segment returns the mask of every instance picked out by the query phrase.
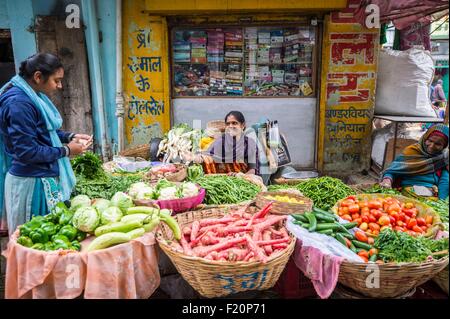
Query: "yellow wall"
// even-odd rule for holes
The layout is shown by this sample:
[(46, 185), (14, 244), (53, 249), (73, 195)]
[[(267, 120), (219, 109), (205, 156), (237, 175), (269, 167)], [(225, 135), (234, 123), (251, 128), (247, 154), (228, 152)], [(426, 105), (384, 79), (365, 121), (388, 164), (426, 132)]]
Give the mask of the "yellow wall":
[(146, 10), (152, 13), (176, 14), (185, 13), (224, 12), (250, 12), (277, 11), (300, 10), (332, 10), (345, 8), (347, 4), (347, 0), (298, 0), (294, 1), (290, 0), (173, 0), (169, 1), (165, 0), (146, 0)]
[(123, 65), (125, 110), (125, 142), (127, 146), (134, 146), (148, 143), (152, 137), (159, 137), (170, 128), (170, 115), (168, 54), (167, 27), (165, 18), (151, 16), (142, 13), (144, 6), (144, 0), (128, 0), (123, 2)]
[(379, 29), (368, 29), (355, 22), (347, 15), (334, 13), (326, 17), (322, 48), (322, 63), (320, 105), (319, 145), (319, 169), (324, 172), (343, 173), (357, 172), (370, 167), (370, 151), (372, 120), (375, 98), (376, 77), (379, 42)]

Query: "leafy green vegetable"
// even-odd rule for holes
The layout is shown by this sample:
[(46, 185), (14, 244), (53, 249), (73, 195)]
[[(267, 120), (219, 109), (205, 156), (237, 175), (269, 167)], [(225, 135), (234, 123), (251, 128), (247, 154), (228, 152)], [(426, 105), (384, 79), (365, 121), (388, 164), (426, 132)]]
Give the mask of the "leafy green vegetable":
[(420, 236), (421, 237), (414, 237), (404, 232), (396, 232), (390, 229), (384, 229), (379, 235), (375, 241), (374, 246), (379, 249), (379, 257), (386, 262), (423, 262), (432, 257), (432, 253), (445, 250), (448, 250), (448, 237), (440, 240), (435, 240)]
[(187, 170), (187, 180), (190, 181), (194, 181), (203, 176), (204, 176), (204, 174), (203, 169), (201, 165), (194, 164), (194, 165), (189, 166)]
[(87, 152), (82, 155), (76, 156), (71, 162), (74, 173), (79, 177), (91, 179), (103, 178), (106, 175), (102, 167), (102, 162), (99, 156), (91, 152)]
[(442, 222), (447, 224), (447, 229), (448, 231), (449, 215), (449, 199), (435, 201), (421, 198), (418, 199), (435, 210), (439, 215)]
[(388, 188), (384, 188), (379, 185), (380, 184), (375, 184), (375, 185), (367, 189), (364, 189), (364, 192), (367, 193), (377, 193), (386, 194), (397, 195), (401, 195), (401, 192), (397, 191), (399, 190)]
[(79, 178), (75, 187), (73, 195), (84, 194), (92, 198), (101, 198), (110, 199), (116, 193), (120, 191), (125, 193), (129, 188), (131, 184), (141, 181), (142, 177), (135, 175), (126, 176), (128, 175), (118, 176), (110, 176), (106, 175), (106, 176), (100, 179), (92, 180), (91, 179)]

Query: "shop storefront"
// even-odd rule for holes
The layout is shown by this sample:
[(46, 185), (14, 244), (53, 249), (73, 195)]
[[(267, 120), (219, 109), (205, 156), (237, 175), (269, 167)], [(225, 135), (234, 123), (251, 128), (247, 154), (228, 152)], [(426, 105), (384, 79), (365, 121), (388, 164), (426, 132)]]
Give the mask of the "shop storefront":
[[(362, 150), (370, 135), (370, 115), (372, 111), (376, 76), (377, 30), (367, 30), (346, 14), (347, 1), (319, 1), (315, 3), (300, 1), (294, 5), (288, 1), (268, 1), (263, 8), (258, 1), (235, 2), (226, 0), (224, 5), (187, 1), (179, 2), (177, 6), (159, 1), (133, 1), (124, 3), (124, 86), (127, 109), (125, 121), (126, 144), (136, 145), (148, 142), (150, 136), (156, 136), (167, 130), (171, 124), (184, 123), (205, 128), (208, 121), (222, 119), (231, 110), (241, 110), (249, 124), (254, 124), (265, 118), (278, 121), (281, 131), (286, 137), (292, 157), (292, 164), (298, 168), (324, 170), (329, 163), (329, 171), (340, 171), (343, 167), (335, 166), (336, 161), (356, 171), (368, 163)], [(342, 11), (344, 15), (329, 16), (332, 11)], [(344, 146), (334, 147), (333, 138)]]

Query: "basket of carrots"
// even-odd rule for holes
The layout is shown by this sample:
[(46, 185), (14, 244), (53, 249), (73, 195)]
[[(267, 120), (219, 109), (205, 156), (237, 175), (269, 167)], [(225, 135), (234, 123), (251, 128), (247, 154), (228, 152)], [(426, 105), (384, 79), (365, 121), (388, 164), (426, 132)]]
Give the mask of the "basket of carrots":
[(245, 205), (238, 205), (220, 209), (210, 209), (183, 213), (175, 216), (181, 228), (181, 234), (173, 234), (169, 228), (162, 225), (156, 236), (161, 249), (166, 253), (185, 280), (201, 295), (208, 298), (224, 296), (248, 290), (263, 290), (273, 287), (284, 269), (295, 246), (295, 239), (290, 235), (285, 227), (286, 216), (270, 215), (271, 203), (262, 209)]

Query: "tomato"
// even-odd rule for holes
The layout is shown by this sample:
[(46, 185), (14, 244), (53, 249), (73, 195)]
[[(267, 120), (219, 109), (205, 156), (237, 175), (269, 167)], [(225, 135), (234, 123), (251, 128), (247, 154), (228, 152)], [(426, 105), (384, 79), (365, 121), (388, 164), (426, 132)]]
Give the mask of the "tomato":
[(383, 226), (388, 225), (390, 225), (391, 221), (390, 223), (390, 218), (386, 216), (381, 216), (378, 221), (379, 224)]
[(371, 215), (369, 217), (369, 222), (373, 223), (377, 222), (377, 220), (375, 216)]
[(420, 226), (420, 227), (425, 233), (427, 231), (428, 227), (426, 226)]
[(373, 248), (369, 250), (369, 255), (371, 256), (375, 254), (376, 256), (378, 254), (378, 250), (375, 248)]
[(427, 228), (430, 228), (432, 225), (433, 224), (426, 224)]
[(355, 220), (359, 218), (360, 216), (360, 215), (356, 213), (351, 215), (353, 221), (354, 220)]
[(352, 222), (352, 219), (350, 215), (346, 214), (342, 216), (342, 219), (347, 220), (347, 221)]
[(365, 263), (368, 263), (369, 259), (364, 256), (360, 256), (360, 258), (362, 258)]
[(411, 217), (413, 214), (413, 210), (411, 209), (404, 208), (402, 211), (404, 212), (406, 216)]
[(357, 230), (356, 232), (355, 230), (355, 238), (359, 241), (367, 243), (368, 238), (366, 234), (362, 231)]
[(411, 218), (407, 224), (407, 228), (410, 229), (411, 229), (415, 226), (417, 226), (417, 220), (413, 218)]
[(400, 205), (396, 204), (398, 203), (394, 203), (390, 205), (389, 206), (387, 210), (388, 213), (395, 212), (399, 212), (401, 210)]
[(340, 206), (343, 207), (349, 207), (350, 205), (354, 205), (355, 203), (356, 202), (352, 199), (346, 199), (342, 201)]
[(369, 229), (373, 231), (376, 230), (380, 231), (378, 230), (380, 230), (380, 226), (378, 224), (374, 223), (369, 223)]
[(380, 210), (374, 209), (370, 211), (373, 216), (377, 219), (379, 219), (381, 217), (382, 213)]
[(426, 221), (425, 218), (419, 217), (415, 220), (417, 220), (417, 224), (418, 226), (422, 226), (426, 225)]
[(364, 257), (368, 259), (369, 255), (369, 254), (366, 250), (362, 250), (358, 252), (358, 254), (360, 257)]
[(419, 226), (415, 225), (412, 227), (412, 230), (417, 233), (422, 233), (424, 232)]
[(431, 215), (427, 215), (425, 218), (426, 224), (432, 224), (433, 222), (433, 216)]
[(404, 232), (404, 228), (400, 226), (395, 226), (394, 229), (395, 231)]
[(407, 216), (406, 215), (404, 221), (406, 225), (410, 222), (409, 221), (411, 218)]
[(396, 219), (404, 222), (405, 220), (405, 214), (402, 212), (401, 211), (398, 215), (398, 219)]
[(361, 201), (363, 202), (359, 202), (359, 205), (361, 209), (366, 208), (368, 208), (368, 201)]
[(359, 227), (361, 230), (366, 231), (368, 228), (368, 223), (366, 222), (364, 222), (360, 224)]
[(408, 209), (410, 209), (414, 207), (414, 204), (410, 202), (406, 203), (405, 203), (404, 207)]
[(370, 212), (370, 211), (369, 207), (362, 207), (361, 210), (361, 215), (369, 214)]
[(360, 218), (358, 218), (352, 221), (359, 223), (358, 224), (359, 226), (362, 222), (362, 219)]
[(344, 207), (342, 208), (343, 212), (344, 215), (349, 214), (349, 212), (348, 207)]
[(411, 230), (407, 230), (406, 232), (411, 236), (415, 237), (416, 235), (417, 237), (417, 233)]
[(352, 204), (348, 206), (348, 209), (350, 214), (359, 213), (360, 209), (359, 205), (357, 204)]
[(395, 224), (396, 223), (396, 219), (392, 216), (390, 216), (389, 219), (391, 224)]
[(399, 218), (399, 213), (397, 212), (391, 212), (389, 215), (395, 219), (397, 221)]
[(356, 201), (357, 200), (355, 195), (351, 195), (346, 198), (346, 199)]
[(373, 230), (373, 235), (377, 236), (377, 234), (378, 236), (380, 231), (378, 230)]
[(368, 207), (371, 209), (378, 209), (382, 207), (382, 203), (380, 201), (376, 200), (370, 200), (368, 204)]
[(368, 242), (366, 242), (370, 245), (373, 245), (375, 240), (373, 239), (375, 238), (369, 237), (368, 238)]
[[(366, 232), (366, 233), (371, 234), (372, 234), (372, 230), (370, 229), (369, 228)], [(369, 238), (370, 238), (370, 237), (369, 236)]]
[(380, 228), (380, 232), (387, 228), (393, 229), (392, 228), (392, 226), (390, 225), (385, 225)]
[(403, 227), (404, 226), (404, 222), (403, 222), (400, 220), (396, 222), (396, 225), (400, 227)]
[(365, 216), (361, 216), (361, 219), (363, 223), (368, 223), (369, 221), (369, 217), (364, 215)]

